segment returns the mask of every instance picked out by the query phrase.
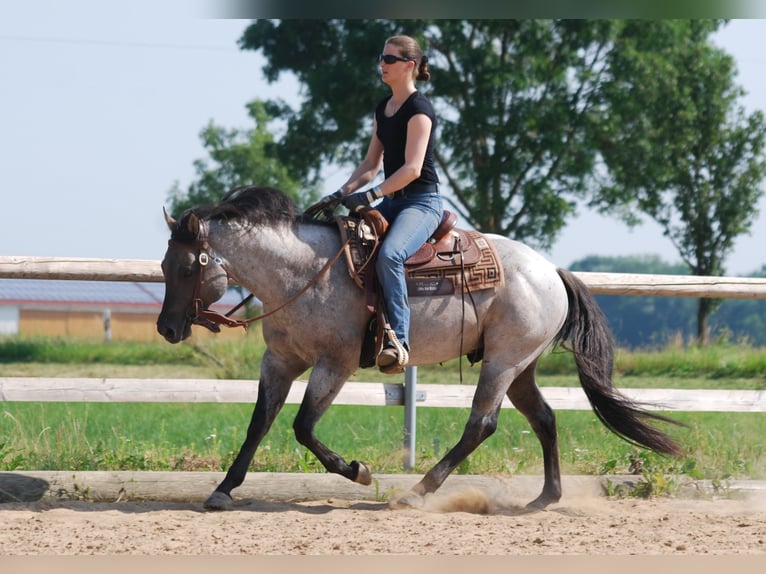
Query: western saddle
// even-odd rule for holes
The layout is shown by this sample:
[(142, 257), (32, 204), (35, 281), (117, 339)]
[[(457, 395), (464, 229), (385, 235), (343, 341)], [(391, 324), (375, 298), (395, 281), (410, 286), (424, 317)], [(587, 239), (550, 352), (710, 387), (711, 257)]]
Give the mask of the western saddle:
[[(409, 296), (440, 296), (471, 293), (475, 291), (494, 287), (503, 282), (503, 273), (493, 246), (480, 232), (456, 228), (457, 215), (445, 209), (440, 223), (432, 237), (404, 262)], [(335, 216), (345, 245), (345, 254), (349, 274), (356, 284), (365, 291), (367, 308), (373, 314), (368, 331), (368, 339), (374, 337), (374, 341), (366, 341), (361, 363), (362, 367), (373, 366), (376, 353), (382, 346), (387, 322), (378, 302), (375, 274), (375, 258), (388, 227), (388, 223), (381, 213), (373, 208), (366, 207), (353, 214)]]
[[(409, 294), (414, 296), (421, 295), (442, 295), (460, 292), (463, 284), (450, 285), (428, 285), (428, 278), (441, 277), (437, 270), (465, 270), (479, 263), (482, 257), (481, 249), (485, 245), (480, 240), (481, 234), (456, 228), (457, 216), (452, 212), (445, 210), (440, 224), (430, 238), (412, 255), (405, 262)], [(372, 208), (359, 210), (358, 215), (336, 216), (343, 240), (348, 240), (345, 252), (350, 276), (360, 288), (367, 290), (375, 287), (375, 283), (369, 279), (374, 277), (375, 258), (388, 227), (388, 222), (379, 211)]]

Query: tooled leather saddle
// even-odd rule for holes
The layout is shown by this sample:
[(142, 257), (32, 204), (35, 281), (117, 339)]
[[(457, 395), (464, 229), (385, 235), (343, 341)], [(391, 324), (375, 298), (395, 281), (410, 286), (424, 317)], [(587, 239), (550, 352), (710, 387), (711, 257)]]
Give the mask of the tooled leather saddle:
[[(504, 282), (503, 271), (492, 243), (479, 232), (456, 228), (457, 216), (453, 213), (445, 210), (440, 224), (430, 239), (405, 261), (405, 270), (409, 296), (440, 296), (470, 293), (499, 286)], [(356, 284), (365, 291), (367, 308), (373, 314), (368, 327), (360, 359), (361, 368), (375, 365), (375, 356), (382, 346), (386, 321), (378, 304), (377, 283), (375, 276), (375, 257), (388, 227), (388, 222), (379, 211), (369, 207), (345, 216), (335, 216), (345, 246), (345, 255), (349, 274)], [(472, 363), (480, 357), (470, 358)]]
[[(445, 209), (440, 224), (429, 240), (405, 261), (405, 269), (409, 296), (432, 296), (457, 294), (495, 287), (503, 283), (503, 273), (493, 246), (481, 233), (471, 230), (464, 230), (456, 227), (457, 215)], [(388, 223), (379, 211), (372, 208), (359, 210), (358, 215), (336, 216), (343, 240), (347, 242), (345, 252), (349, 273), (358, 286), (368, 292), (368, 306), (372, 312), (375, 306), (370, 296), (376, 288), (374, 277), (375, 257), (387, 230)]]

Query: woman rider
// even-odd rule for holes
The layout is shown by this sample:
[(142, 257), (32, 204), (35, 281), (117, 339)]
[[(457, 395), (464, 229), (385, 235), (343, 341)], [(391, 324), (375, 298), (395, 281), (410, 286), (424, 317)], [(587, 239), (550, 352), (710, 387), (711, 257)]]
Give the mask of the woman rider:
[[(353, 212), (382, 198), (377, 208), (390, 223), (377, 257), (376, 271), (381, 287), (387, 323), (387, 339), (375, 362), (382, 372), (400, 372), (409, 360), (409, 338), (410, 310), (405, 277), (404, 262), (428, 240), (441, 222), (442, 208), (433, 151), (436, 119), (433, 107), (428, 98), (416, 89), (415, 81), (429, 81), (428, 62), (416, 40), (408, 36), (398, 35), (387, 39), (379, 58), (382, 80), (391, 88), (391, 94), (380, 101), (375, 110), (373, 131), (365, 158), (338, 191), (324, 198), (310, 209), (321, 209), (341, 203)], [(363, 191), (356, 191), (370, 183), (383, 166), (385, 178), (381, 183)]]

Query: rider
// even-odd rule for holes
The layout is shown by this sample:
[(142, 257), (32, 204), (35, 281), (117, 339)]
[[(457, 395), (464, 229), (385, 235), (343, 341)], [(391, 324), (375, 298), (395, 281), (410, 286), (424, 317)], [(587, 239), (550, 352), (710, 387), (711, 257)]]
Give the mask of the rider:
[[(377, 367), (384, 372), (399, 372), (409, 361), (410, 310), (403, 262), (428, 240), (440, 223), (442, 211), (433, 151), (436, 120), (434, 109), (428, 98), (416, 89), (415, 81), (428, 81), (430, 77), (427, 60), (416, 40), (408, 36), (398, 35), (387, 39), (379, 59), (382, 79), (391, 89), (391, 95), (384, 98), (375, 109), (373, 131), (365, 158), (339, 190), (323, 199), (311, 208), (334, 207), (340, 202), (352, 212), (383, 198), (377, 208), (390, 223), (377, 257), (376, 273), (381, 286), (388, 325), (386, 329), (387, 339), (376, 360)], [(383, 166), (385, 178), (381, 183), (366, 190), (354, 193), (372, 180)]]

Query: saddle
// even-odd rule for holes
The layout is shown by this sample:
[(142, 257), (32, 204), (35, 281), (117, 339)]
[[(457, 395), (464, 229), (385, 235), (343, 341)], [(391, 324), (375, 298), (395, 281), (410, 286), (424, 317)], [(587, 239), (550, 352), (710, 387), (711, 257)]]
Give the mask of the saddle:
[[(405, 273), (409, 296), (440, 296), (470, 293), (499, 286), (504, 282), (503, 272), (493, 245), (480, 232), (456, 228), (457, 217), (454, 213), (444, 210), (440, 224), (427, 242), (405, 261)], [(345, 254), (349, 275), (359, 287), (365, 291), (368, 310), (373, 314), (364, 343), (360, 366), (367, 367), (375, 364), (374, 357), (383, 345), (383, 333), (387, 327), (387, 321), (378, 305), (377, 284), (375, 277), (375, 257), (388, 228), (388, 222), (379, 211), (368, 207), (346, 216), (336, 216), (342, 239), (346, 245)]]
[[(480, 232), (456, 228), (457, 215), (445, 209), (440, 224), (427, 242), (404, 262), (409, 296), (432, 296), (456, 294), (495, 287), (503, 283), (503, 273), (493, 246)], [(389, 224), (379, 211), (372, 208), (366, 208), (353, 215), (335, 217), (343, 240), (347, 242), (345, 253), (349, 274), (359, 287), (368, 291), (375, 287), (374, 280), (375, 257)]]

